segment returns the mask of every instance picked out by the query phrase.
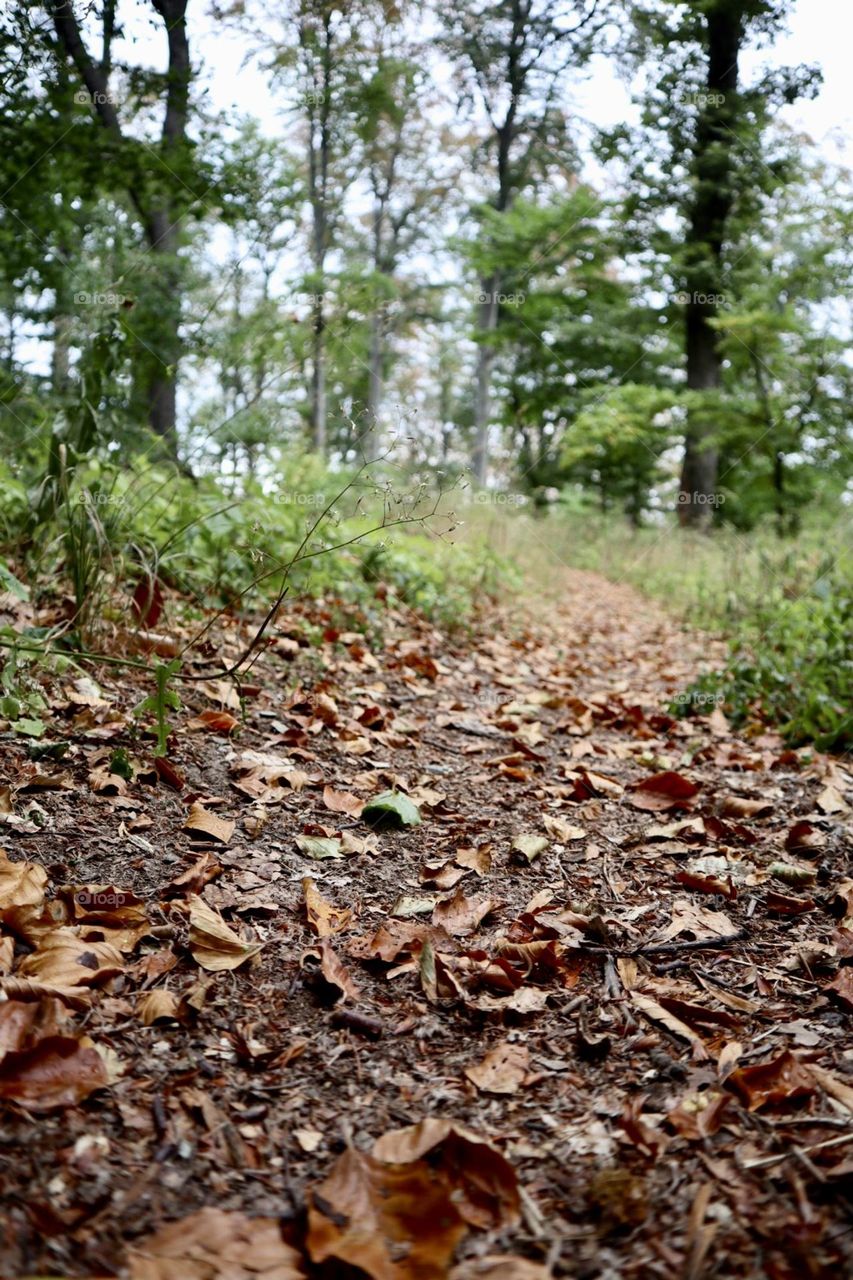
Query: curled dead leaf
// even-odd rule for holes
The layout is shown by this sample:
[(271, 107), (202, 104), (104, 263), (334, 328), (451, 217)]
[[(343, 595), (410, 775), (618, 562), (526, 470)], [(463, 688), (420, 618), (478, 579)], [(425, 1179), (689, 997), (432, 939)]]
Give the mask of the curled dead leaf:
[(236, 969), (261, 951), (263, 944), (246, 942), (226, 924), (222, 917), (197, 895), (189, 898), (189, 915), (190, 923), (189, 940), (190, 950), (197, 963), (210, 973)]
[(318, 938), (327, 938), (346, 929), (352, 921), (352, 913), (348, 908), (337, 909), (320, 894), (312, 877), (304, 877), (302, 881), (305, 909), (309, 926)]

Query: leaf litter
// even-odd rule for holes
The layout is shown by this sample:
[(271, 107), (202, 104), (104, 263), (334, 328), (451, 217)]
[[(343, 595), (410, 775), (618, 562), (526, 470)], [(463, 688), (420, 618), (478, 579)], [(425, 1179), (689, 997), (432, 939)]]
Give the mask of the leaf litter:
[[(853, 1172), (853, 882), (845, 875), (853, 783), (847, 762), (784, 749), (772, 733), (739, 739), (719, 714), (675, 722), (663, 708), (707, 663), (710, 643), (662, 619), (627, 588), (574, 572), (546, 615), (491, 614), (464, 643), (385, 600), (380, 644), (328, 622), (328, 601), (294, 603), (286, 634), (322, 633), (321, 668), (309, 663), (310, 646), (270, 646), (243, 711), (226, 682), (204, 684), (155, 765), (134, 745), (132, 710), (145, 692), (102, 679), (57, 691), (41, 742), (62, 744), (62, 767), (5, 743), (0, 870), (0, 1084), (10, 1228), (0, 1241), (0, 1274), (128, 1275), (133, 1280), (334, 1274), (346, 1265), (367, 1276), (510, 1280), (565, 1276), (694, 1274), (697, 1233), (713, 1229), (716, 1275), (845, 1275), (853, 1266), (844, 1208)], [(241, 623), (231, 618), (218, 641), (225, 657), (242, 649)]]

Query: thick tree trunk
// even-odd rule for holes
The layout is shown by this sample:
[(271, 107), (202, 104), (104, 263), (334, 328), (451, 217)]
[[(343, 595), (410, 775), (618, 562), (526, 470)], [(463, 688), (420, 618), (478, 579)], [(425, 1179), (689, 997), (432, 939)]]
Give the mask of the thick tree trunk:
[[(718, 450), (712, 439), (714, 423), (705, 409), (690, 410), (682, 466), (679, 514), (682, 525), (706, 530), (712, 524), (718, 469)], [(687, 384), (689, 389), (699, 391), (713, 391), (719, 388), (721, 381), (721, 365), (715, 332), (707, 323), (709, 309), (692, 301), (687, 306)]]
[(164, 441), (169, 453), (174, 453), (176, 445), (176, 423), (177, 375), (182, 352), (180, 329), (181, 318), (180, 269), (178, 259), (179, 237), (177, 225), (173, 222), (167, 209), (154, 211), (149, 221), (149, 237), (152, 253), (159, 262), (157, 277), (163, 287), (162, 292), (153, 302), (151, 311), (156, 311), (146, 329), (151, 335), (143, 362), (143, 387), (148, 410), (148, 422), (153, 433)]
[[(496, 350), (486, 338), (478, 348), (476, 396), (474, 421), (475, 437), (473, 459), (474, 482), (481, 486), (486, 483), (488, 476), (490, 418), (491, 414), (491, 382)], [(493, 334), (497, 328), (498, 314), (498, 304), (497, 300), (499, 284), (497, 275), (481, 281), (481, 297), (479, 317), (480, 333)]]
[[(688, 388), (700, 392), (715, 392), (720, 388), (722, 365), (718, 334), (711, 325), (722, 295), (722, 254), (727, 225), (733, 202), (730, 153), (732, 142), (730, 124), (736, 109), (732, 100), (738, 85), (738, 60), (743, 34), (742, 16), (738, 6), (729, 0), (713, 0), (706, 11), (707, 35), (707, 70), (705, 102), (700, 109), (693, 163), (695, 193), (687, 238), (686, 370)], [(715, 504), (719, 453), (714, 438), (716, 425), (708, 408), (702, 407), (689, 412), (679, 498), (679, 519), (684, 526), (706, 530), (712, 522)]]

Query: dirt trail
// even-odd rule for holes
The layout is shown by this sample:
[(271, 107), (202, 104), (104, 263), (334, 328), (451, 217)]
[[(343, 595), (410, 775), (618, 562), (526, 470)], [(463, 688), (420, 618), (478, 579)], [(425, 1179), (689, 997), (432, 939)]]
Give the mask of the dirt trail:
[[(66, 680), (53, 689), (55, 735), (73, 743), (64, 760), (32, 762), (17, 741), (2, 742), (7, 850), (17, 872), (0, 867), (0, 904), (2, 987), (12, 1001), (67, 1009), (66, 1044), (83, 1031), (121, 1071), (109, 1088), (82, 1088), (79, 1102), (41, 1111), (25, 1078), (41, 1052), (36, 1037), (0, 1063), (0, 1098), (7, 1099), (0, 1145), (0, 1275), (115, 1276), (131, 1261), (133, 1280), (213, 1280), (225, 1271), (193, 1269), (185, 1258), (145, 1270), (152, 1233), (203, 1208), (280, 1220), (304, 1268), (304, 1206), (315, 1206), (308, 1250), (317, 1261), (319, 1238), (375, 1276), (409, 1278), (422, 1244), (435, 1276), (447, 1274), (437, 1220), (414, 1200), (402, 1236), (369, 1270), (367, 1245), (342, 1244), (357, 1203), (330, 1175), (342, 1152), (429, 1117), (461, 1123), (494, 1145), (515, 1171), (521, 1199), (452, 1236), (463, 1277), (796, 1277), (852, 1273), (853, 1091), (853, 883), (845, 870), (853, 786), (848, 763), (785, 749), (774, 733), (739, 739), (718, 710), (676, 721), (666, 707), (715, 654), (714, 642), (679, 628), (629, 588), (571, 572), (560, 602), (497, 609), (461, 641), (386, 603), (368, 617), (327, 602), (294, 607), (253, 678), (242, 722), (225, 685), (196, 686), (171, 738), (170, 770), (152, 770), (149, 744), (133, 744), (130, 711), (142, 692), (105, 679), (98, 692)], [(405, 791), (420, 808), (421, 825), (375, 831), (359, 813), (364, 802), (389, 788)], [(476, 1268), (480, 1256), (511, 1255), (541, 1264), (540, 1270)], [(140, 766), (129, 782), (108, 773), (110, 754), (123, 745)], [(54, 930), (69, 951), (61, 966), (44, 958)], [(237, 1239), (238, 1218), (218, 1217), (215, 1228)], [(223, 939), (204, 902), (239, 936)], [(334, 1259), (320, 1275), (351, 1274)], [(195, 800), (196, 831), (183, 828)]]

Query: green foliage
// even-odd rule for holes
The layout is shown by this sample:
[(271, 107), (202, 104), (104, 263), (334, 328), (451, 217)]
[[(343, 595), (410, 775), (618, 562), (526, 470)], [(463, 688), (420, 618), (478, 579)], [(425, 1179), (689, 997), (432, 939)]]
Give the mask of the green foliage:
[(848, 751), (853, 745), (853, 594), (851, 580), (828, 574), (818, 577), (808, 590), (789, 600), (772, 591), (769, 598), (753, 604), (734, 633), (729, 660), (722, 670), (703, 676), (687, 691), (688, 695), (705, 694), (722, 699), (723, 709), (736, 729), (756, 721), (777, 727), (787, 742), (794, 746), (813, 741), (821, 750)]
[(169, 712), (180, 710), (181, 702), (178, 692), (171, 687), (171, 683), (181, 667), (181, 659), (175, 659), (167, 664), (158, 664), (154, 670), (155, 690), (141, 701), (134, 710), (134, 715), (154, 714), (156, 721), (157, 744), (154, 756), (163, 757), (167, 754), (169, 729), (168, 724)]

